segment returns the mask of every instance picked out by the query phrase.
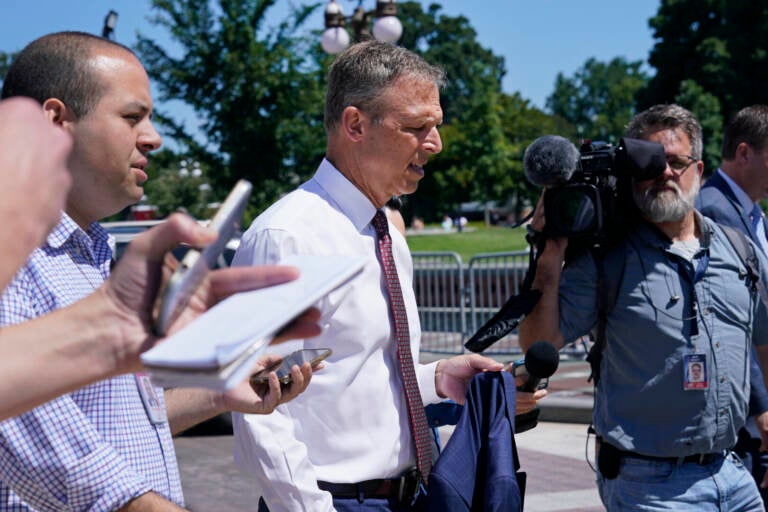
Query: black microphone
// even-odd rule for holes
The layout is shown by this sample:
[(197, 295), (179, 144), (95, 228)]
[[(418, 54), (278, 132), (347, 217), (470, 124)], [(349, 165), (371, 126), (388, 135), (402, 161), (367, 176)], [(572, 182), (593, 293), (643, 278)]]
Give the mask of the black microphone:
[(517, 388), (521, 392), (534, 392), (537, 388), (541, 380), (548, 378), (555, 373), (559, 364), (559, 353), (553, 345), (545, 341), (538, 341), (531, 345), (526, 353), (524, 358), (514, 362), (512, 372), (515, 377), (520, 376), (526, 376), (528, 377), (525, 383)]
[(580, 154), (575, 145), (566, 138), (555, 135), (545, 135), (534, 140), (525, 151), (523, 160), (525, 173), (531, 183), (538, 186), (550, 186), (562, 184), (568, 181), (579, 166)]
[[(522, 392), (534, 392), (537, 388), (542, 379), (548, 378), (556, 371), (559, 364), (559, 353), (554, 346), (545, 341), (536, 341), (528, 350), (524, 358), (514, 362), (512, 372), (514, 376), (527, 376), (527, 381), (516, 389)], [(537, 407), (527, 413), (516, 415), (514, 421), (514, 427), (515, 433), (521, 433), (529, 430), (537, 426), (540, 409)]]

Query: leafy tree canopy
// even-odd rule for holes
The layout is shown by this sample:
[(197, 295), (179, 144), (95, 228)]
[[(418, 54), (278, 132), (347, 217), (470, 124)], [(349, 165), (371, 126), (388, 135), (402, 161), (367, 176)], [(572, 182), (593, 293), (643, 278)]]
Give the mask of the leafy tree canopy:
[(4, 77), (7, 72), (10, 65), (15, 55), (0, 51), (0, 85), (2, 85), (2, 77)]
[(635, 113), (635, 94), (647, 83), (647, 75), (641, 70), (642, 61), (627, 62), (623, 57), (615, 57), (607, 64), (591, 58), (570, 78), (558, 72), (553, 93), (548, 97), (546, 105), (552, 113), (563, 118), (576, 127), (581, 138), (606, 141), (616, 143), (623, 133), (626, 125)]
[(705, 165), (705, 174), (710, 175), (719, 167), (721, 158), (721, 147), (723, 132), (723, 126), (720, 102), (715, 95), (705, 92), (702, 87), (692, 80), (685, 80), (680, 85), (680, 91), (673, 101), (678, 104), (688, 109), (695, 115), (702, 127), (703, 141), (703, 158)]
[(686, 95), (684, 82), (691, 80), (704, 92), (717, 98), (724, 120), (745, 106), (757, 103), (768, 103), (768, 90), (764, 85), (768, 69), (768, 0), (662, 0), (657, 15), (650, 20), (656, 42), (650, 53), (649, 62), (656, 70), (656, 74), (638, 97), (640, 107), (645, 108), (653, 104), (671, 102), (680, 94)]
[(238, 178), (248, 179), (255, 184), (252, 202), (257, 209), (262, 209), (311, 173), (324, 150), (324, 135), (322, 127), (323, 69), (310, 57), (317, 53), (315, 40), (310, 42), (294, 36), (297, 29), (317, 5), (298, 8), (274, 30), (263, 28), (266, 13), (276, 0), (220, 0), (216, 2), (200, 2), (196, 0), (154, 0), (151, 22), (166, 28), (179, 51), (175, 55), (139, 33), (136, 49), (159, 92), (159, 101), (181, 99), (194, 109), (206, 138), (205, 143), (199, 143), (188, 129), (161, 112), (158, 117), (176, 140), (184, 144), (190, 157), (206, 164), (213, 189), (222, 197)]
[(197, 161), (181, 157), (170, 150), (165, 149), (153, 154), (150, 175), (146, 187), (148, 202), (157, 208), (158, 217), (164, 217), (176, 211), (183, 211), (198, 219), (209, 219), (215, 211), (214, 206), (225, 197), (214, 192), (207, 177), (207, 173), (204, 165)]
[[(404, 33), (400, 44), (424, 56), (426, 60), (445, 69), (449, 83), (440, 96), (445, 118), (441, 133), (444, 150), (427, 165), (427, 175), (414, 195), (408, 198), (406, 211), (434, 221), (444, 214), (453, 214), (459, 203), (469, 201), (505, 201), (522, 190), (526, 196), (532, 193), (522, 171), (522, 153), (529, 143), (544, 130), (558, 123), (551, 117), (532, 107), (517, 95), (509, 96), (501, 91), (501, 82), (506, 71), (503, 57), (497, 56), (478, 42), (476, 33), (465, 16), (445, 16), (440, 5), (432, 3), (425, 11), (416, 1), (397, 4), (404, 24)], [(526, 124), (526, 119), (535, 119), (541, 123), (535, 127)]]

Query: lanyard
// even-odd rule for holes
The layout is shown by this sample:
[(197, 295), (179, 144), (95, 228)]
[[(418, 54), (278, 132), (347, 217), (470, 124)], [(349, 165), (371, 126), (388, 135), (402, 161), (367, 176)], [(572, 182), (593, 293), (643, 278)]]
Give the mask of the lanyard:
[(698, 300), (696, 292), (695, 284), (702, 279), (706, 272), (710, 259), (708, 250), (705, 250), (702, 256), (696, 259), (697, 263), (695, 270), (692, 264), (687, 260), (676, 254), (670, 254), (671, 258), (670, 262), (680, 277), (689, 284), (691, 291), (690, 310), (684, 317), (690, 320), (690, 332), (691, 336), (699, 335), (697, 319)]

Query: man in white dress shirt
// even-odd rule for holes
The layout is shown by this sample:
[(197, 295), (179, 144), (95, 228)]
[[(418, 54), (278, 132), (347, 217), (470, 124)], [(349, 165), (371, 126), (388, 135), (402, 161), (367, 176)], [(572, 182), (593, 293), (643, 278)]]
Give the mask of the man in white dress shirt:
[[(443, 122), (438, 89), (444, 84), (444, 73), (408, 50), (372, 40), (355, 45), (338, 56), (329, 71), (325, 111), (327, 152), (314, 177), (261, 214), (244, 236), (234, 264), (245, 265), (277, 263), (290, 254), (363, 255), (368, 259), (361, 274), (320, 301), (322, 335), (304, 342), (304, 348), (330, 348), (334, 351), (305, 394), (292, 402), (279, 407), (269, 418), (238, 414), (234, 417), (236, 462), (252, 473), (263, 500), (259, 509), (274, 512), (349, 510), (412, 510), (413, 491), (427, 475), (415, 476), (416, 452), (409, 415), (398, 358), (396, 315), (391, 286), (385, 279), (378, 240), (386, 237), (376, 233), (371, 221), (392, 196), (413, 193), (424, 174), (424, 164), (443, 148), (437, 127)], [(500, 371), (503, 365), (480, 355), (463, 355), (424, 365), (419, 365), (420, 326), (412, 284), (412, 261), (404, 237), (390, 225), (391, 246), (407, 318), (407, 330), (423, 405), (450, 398), (462, 404), (470, 378), (481, 370)]]

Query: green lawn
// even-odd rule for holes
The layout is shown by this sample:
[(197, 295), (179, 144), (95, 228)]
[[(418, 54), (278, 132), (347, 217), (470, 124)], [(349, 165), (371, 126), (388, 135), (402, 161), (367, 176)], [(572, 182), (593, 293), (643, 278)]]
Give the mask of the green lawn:
[[(514, 251), (527, 249), (525, 238), (525, 228), (519, 228), (511, 229), (507, 227), (486, 227), (481, 224), (472, 223), (470, 231), (434, 234), (409, 234), (406, 239), (411, 251), (451, 251), (459, 254), (463, 262), (467, 263), (473, 255), (481, 253)], [(435, 226), (428, 226), (429, 229)]]

